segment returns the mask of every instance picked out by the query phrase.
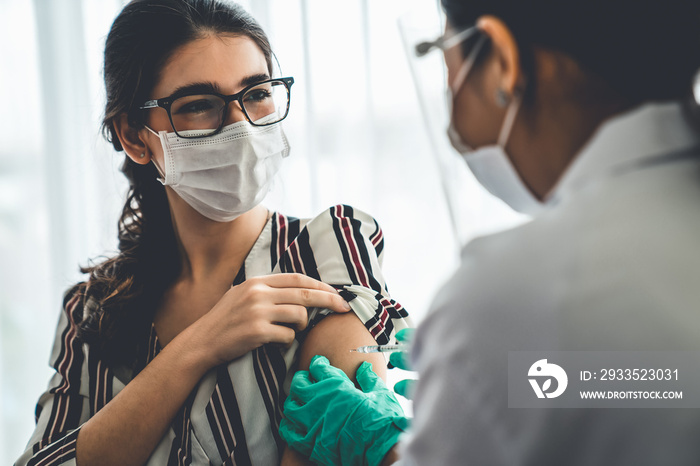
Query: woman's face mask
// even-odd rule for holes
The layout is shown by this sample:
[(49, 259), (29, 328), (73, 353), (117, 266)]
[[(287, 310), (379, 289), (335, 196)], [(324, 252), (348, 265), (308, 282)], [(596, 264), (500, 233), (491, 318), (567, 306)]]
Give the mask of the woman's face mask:
[[(180, 138), (174, 133), (150, 131), (159, 137), (164, 155), (164, 169), (153, 160), (161, 176), (161, 183), (172, 188), (176, 193), (201, 215), (218, 222), (228, 222), (258, 205), (270, 190), (272, 181), (279, 169), (283, 158), (288, 156), (290, 148), (280, 123), (267, 126), (253, 126), (246, 120), (225, 127), (212, 137), (193, 139)], [(255, 122), (262, 125), (273, 115), (261, 119)]]
[(525, 185), (504, 149), (506, 145), (521, 102), (519, 95), (511, 99), (496, 144), (475, 148), (471, 147), (463, 141), (454, 123), (454, 115), (457, 110), (454, 99), (460, 91), (473, 67), (475, 61), (486, 40), (486, 36), (482, 35), (464, 61), (448, 91), (452, 94), (447, 98), (451, 105), (450, 124), (447, 133), (452, 145), (464, 158), (470, 169), (478, 181), (492, 194), (502, 200), (516, 211), (532, 215), (539, 213), (544, 207)]

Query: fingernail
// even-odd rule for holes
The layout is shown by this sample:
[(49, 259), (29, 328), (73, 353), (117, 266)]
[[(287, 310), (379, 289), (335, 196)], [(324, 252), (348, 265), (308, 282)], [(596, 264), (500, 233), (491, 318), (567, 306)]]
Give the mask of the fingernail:
[(343, 308), (348, 311), (350, 311), (352, 309), (348, 302), (344, 301), (343, 302)]

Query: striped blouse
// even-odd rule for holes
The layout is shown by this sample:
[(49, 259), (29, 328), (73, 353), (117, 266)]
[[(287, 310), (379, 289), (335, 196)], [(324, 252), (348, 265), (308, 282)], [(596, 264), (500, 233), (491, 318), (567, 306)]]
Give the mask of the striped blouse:
[[(308, 330), (299, 333), (290, 348), (264, 345), (229, 363), (215, 368), (205, 375), (189, 396), (173, 420), (170, 428), (151, 454), (147, 465), (278, 465), (284, 445), (278, 433), (285, 398), (293, 375), (299, 349), (305, 335), (328, 311), (310, 309)], [(380, 268), (383, 248), (382, 230), (372, 217), (348, 206), (338, 205), (309, 221), (273, 213), (246, 259), (233, 285), (239, 284), (249, 277), (284, 272), (302, 273), (335, 286), (380, 345), (390, 343), (396, 331), (409, 325), (407, 312), (390, 297)], [(110, 368), (86, 345), (77, 340), (74, 310), (83, 303), (72, 289), (66, 295), (50, 362), (56, 371), (36, 408), (36, 428), (23, 455), (17, 460), (16, 465), (75, 465), (75, 447), (80, 426), (112, 399), (131, 378), (127, 371)], [(142, 356), (147, 365), (162, 349), (152, 325), (149, 339)]]

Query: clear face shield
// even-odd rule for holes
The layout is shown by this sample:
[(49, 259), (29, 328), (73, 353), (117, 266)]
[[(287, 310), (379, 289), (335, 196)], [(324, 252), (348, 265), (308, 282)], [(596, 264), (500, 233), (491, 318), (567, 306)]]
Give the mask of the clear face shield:
[(447, 98), (447, 70), (442, 52), (435, 53), (438, 42), (447, 45), (442, 36), (445, 22), (444, 15), (437, 4), (431, 4), (417, 7), (399, 19), (399, 28), (410, 71), (414, 82), (416, 92), (426, 125), (430, 128), (438, 128), (444, 135), (444, 130), (449, 122), (449, 108)]
[(427, 45), (442, 35), (445, 23), (444, 16), (437, 2), (418, 7), (399, 18), (399, 29), (422, 115), (432, 153), (437, 167), (449, 213), (455, 239), (458, 244), (464, 244), (467, 236), (465, 214), (467, 207), (461, 200), (470, 195), (465, 192), (465, 185), (474, 185), (466, 182), (470, 175), (463, 161), (451, 147), (444, 133), (448, 127), (451, 110), (447, 100), (447, 70), (442, 53), (429, 53), (434, 48)]
[[(461, 83), (474, 62), (486, 39), (475, 27), (454, 31), (445, 31), (445, 18), (438, 2), (419, 6), (399, 19), (399, 29), (431, 149), (439, 174), (455, 237), (458, 244), (463, 244), (474, 235), (487, 233), (520, 223), (523, 217), (515, 214), (483, 189), (475, 179), (461, 156), (454, 150), (447, 136), (452, 112), (451, 94), (448, 87), (447, 58), (457, 60), (453, 69), (458, 70), (450, 81), (454, 83)], [(468, 56), (462, 57), (461, 44), (472, 42)]]

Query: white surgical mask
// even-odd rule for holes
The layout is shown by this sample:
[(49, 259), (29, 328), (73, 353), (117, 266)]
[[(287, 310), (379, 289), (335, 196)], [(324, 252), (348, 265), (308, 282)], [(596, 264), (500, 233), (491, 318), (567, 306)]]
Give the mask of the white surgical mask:
[(447, 133), (453, 147), (463, 156), (471, 171), (479, 183), (492, 194), (502, 200), (512, 208), (519, 212), (534, 215), (545, 209), (543, 203), (536, 198), (523, 182), (504, 149), (506, 145), (522, 99), (518, 95), (511, 100), (496, 144), (485, 146), (475, 149), (471, 147), (463, 141), (454, 124), (452, 108), (453, 99), (465, 81), (471, 69), (479, 51), (485, 41), (485, 37), (481, 37), (468, 57), (453, 82), (452, 90), (448, 88), (448, 102), (450, 106), (450, 122)]
[[(218, 133), (210, 137), (191, 139), (182, 138), (173, 132), (161, 131), (157, 133), (146, 127), (160, 138), (165, 160), (164, 171), (154, 162), (161, 176), (161, 183), (170, 187), (195, 210), (209, 219), (220, 222), (228, 222), (258, 205), (269, 192), (274, 177), (278, 171), (283, 158), (288, 156), (290, 148), (280, 123), (267, 126), (253, 126), (247, 120), (226, 126)], [(271, 115), (255, 122), (264, 123), (275, 117)], [(184, 135), (196, 134), (196, 131), (186, 131)]]

